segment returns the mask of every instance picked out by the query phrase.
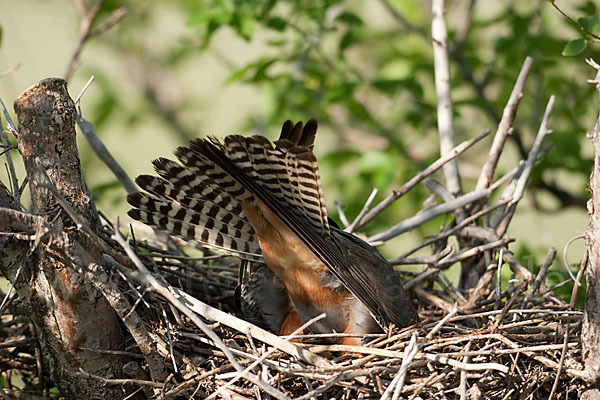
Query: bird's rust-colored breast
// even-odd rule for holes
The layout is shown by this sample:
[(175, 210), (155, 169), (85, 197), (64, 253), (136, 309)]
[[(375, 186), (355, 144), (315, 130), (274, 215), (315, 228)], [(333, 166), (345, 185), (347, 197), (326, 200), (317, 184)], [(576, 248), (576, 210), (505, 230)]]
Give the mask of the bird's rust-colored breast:
[(289, 317), (284, 321), (281, 334), (289, 334), (300, 326), (307, 315), (297, 316), (298, 310), (303, 314), (317, 315), (324, 311), (329, 317), (338, 316), (327, 323), (345, 330), (348, 325), (347, 317), (350, 313), (346, 312), (349, 293), (345, 290), (337, 290), (322, 284), (322, 274), (328, 271), (327, 267), (283, 223), (280, 219), (259, 200), (242, 202), (242, 207), (247, 218), (255, 229), (266, 264), (284, 284), (292, 301), (296, 306)]

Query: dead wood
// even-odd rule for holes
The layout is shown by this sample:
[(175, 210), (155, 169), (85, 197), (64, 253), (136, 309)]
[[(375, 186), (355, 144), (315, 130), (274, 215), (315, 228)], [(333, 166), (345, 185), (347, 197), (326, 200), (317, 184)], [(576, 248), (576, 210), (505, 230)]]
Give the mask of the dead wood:
[(73, 269), (74, 255), (84, 256), (88, 260), (103, 261), (98, 247), (77, 225), (58, 203), (55, 197), (47, 187), (48, 178), (69, 205), (79, 214), (92, 230), (99, 232), (101, 226), (82, 176), (75, 138), (75, 108), (62, 79), (51, 78), (42, 81), (24, 92), (15, 102), (15, 109), (19, 122), (18, 146), (28, 175), (31, 198), (31, 213), (21, 213), (19, 205), (8, 201), (5, 188), (0, 189), (2, 224), (2, 249), (0, 263), (1, 271), (13, 284), (24, 312), (33, 323), (33, 331), (21, 330), (22, 334), (36, 335), (40, 349), (41, 374), (50, 378), (66, 397), (73, 398), (103, 398), (107, 396), (122, 396), (124, 392), (120, 388), (103, 386), (94, 381), (76, 375), (80, 368), (107, 376), (118, 376), (127, 359), (120, 355), (106, 354), (100, 351), (122, 349), (124, 339), (119, 321), (112, 307), (91, 283), (77, 271), (87, 268), (85, 264)]

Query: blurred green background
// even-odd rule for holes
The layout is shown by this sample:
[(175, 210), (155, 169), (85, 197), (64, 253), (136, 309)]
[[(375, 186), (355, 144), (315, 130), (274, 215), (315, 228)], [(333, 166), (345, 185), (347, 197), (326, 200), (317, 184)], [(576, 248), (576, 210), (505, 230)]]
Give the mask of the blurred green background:
[[(439, 156), (430, 25), (430, 2), (405, 0), (293, 1), (243, 0), (104, 1), (95, 26), (105, 23), (123, 6), (128, 14), (113, 28), (86, 43), (78, 66), (68, 84), (74, 98), (92, 74), (97, 78), (81, 100), (83, 114), (130, 176), (151, 172), (151, 159), (171, 155), (174, 148), (195, 136), (261, 133), (274, 140), (283, 121), (316, 118), (321, 126), (316, 145), (329, 212), (339, 222), (333, 202), (339, 202), (352, 221), (373, 188), (379, 189), (376, 203)], [(457, 144), (488, 128), (494, 131), (526, 55), (535, 60), (515, 122), (516, 129), (503, 154), (495, 177), (512, 169), (532, 145), (548, 96), (556, 94), (556, 104), (548, 125), (555, 131), (545, 142), (548, 152), (535, 168), (532, 181), (508, 233), (518, 241), (511, 246), (526, 267), (538, 266), (550, 245), (561, 251), (566, 242), (586, 230), (585, 191), (592, 164), (592, 149), (585, 135), (595, 123), (598, 106), (594, 86), (586, 82), (595, 72), (583, 62), (588, 56), (600, 61), (600, 48), (592, 34), (599, 35), (598, 11), (593, 0), (556, 1), (556, 5), (574, 20), (572, 24), (547, 1), (470, 1), (447, 1), (455, 132)], [(29, 86), (46, 77), (64, 75), (77, 44), (82, 16), (74, 0), (0, 0), (0, 75), (0, 96), (11, 110), (14, 99)], [(80, 152), (85, 176), (100, 210), (111, 218), (126, 219), (125, 191), (80, 136)], [(376, 233), (419, 211), (429, 193), (420, 185), (364, 229), (367, 234)], [(450, 221), (439, 218), (388, 243), (382, 251), (390, 257), (399, 255)], [(461, 157), (459, 164), (465, 190), (473, 188), (493, 135)], [(579, 240), (569, 250), (569, 261), (578, 263), (585, 245)], [(558, 280), (566, 278), (557, 259), (548, 278)], [(0, 179), (8, 183), (4, 167), (0, 170)], [(21, 179), (24, 173), (17, 157)], [(434, 177), (443, 182), (441, 173)]]

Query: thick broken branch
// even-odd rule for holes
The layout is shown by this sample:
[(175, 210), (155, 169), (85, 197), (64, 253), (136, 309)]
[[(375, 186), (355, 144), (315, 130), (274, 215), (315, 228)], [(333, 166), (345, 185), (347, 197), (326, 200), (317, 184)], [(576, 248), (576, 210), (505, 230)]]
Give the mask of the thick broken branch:
[[(50, 78), (40, 82), (23, 93), (14, 103), (19, 123), (18, 145), (29, 177), (32, 209), (38, 216), (20, 216), (24, 225), (42, 217), (60, 235), (65, 252), (57, 251), (51, 246), (34, 247), (37, 256), (25, 259), (26, 267), (15, 287), (34, 324), (43, 355), (44, 367), (66, 397), (87, 398), (92, 396), (118, 396), (121, 391), (116, 388), (97, 388), (93, 382), (74, 375), (79, 368), (108, 377), (117, 377), (126, 358), (117, 355), (98, 357), (97, 350), (110, 346), (119, 347), (123, 339), (120, 326), (113, 309), (92, 284), (71, 267), (74, 261), (64, 255), (84, 251), (88, 257), (101, 263), (102, 258), (97, 245), (78, 229), (76, 224), (58, 203), (54, 195), (44, 184), (48, 178), (54, 183), (55, 189), (91, 230), (98, 232), (99, 223), (82, 175), (76, 144), (75, 126), (75, 106), (68, 93), (65, 80)], [(0, 263), (3, 273), (8, 277), (14, 276), (11, 264)], [(42, 174), (39, 164), (45, 169)], [(8, 215), (7, 211), (0, 214)]]

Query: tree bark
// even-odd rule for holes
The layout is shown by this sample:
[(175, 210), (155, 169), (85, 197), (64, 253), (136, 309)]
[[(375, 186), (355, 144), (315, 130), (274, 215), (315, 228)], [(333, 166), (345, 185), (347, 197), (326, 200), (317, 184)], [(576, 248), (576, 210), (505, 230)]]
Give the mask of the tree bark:
[[(584, 315), (582, 330), (582, 348), (587, 378), (591, 388), (584, 392), (583, 399), (592, 400), (600, 400), (600, 115), (590, 136), (594, 151), (594, 166), (590, 178), (589, 188), (591, 192), (591, 198), (588, 202), (588, 212), (590, 216), (590, 222), (586, 234), (586, 241), (588, 249), (589, 259), (586, 271), (586, 291)], [(600, 70), (596, 78), (600, 79)]]
[[(55, 197), (44, 183), (47, 178), (40, 168), (40, 164), (56, 188), (92, 231), (99, 232), (98, 217), (82, 176), (76, 144), (75, 119), (75, 105), (68, 93), (65, 80), (50, 77), (40, 82), (23, 93), (13, 104), (19, 123), (18, 147), (22, 155), (30, 183), (32, 217), (47, 227), (38, 229), (36, 240), (25, 241), (12, 236), (0, 237), (0, 268), (2, 273), (15, 284), (15, 288), (35, 328), (41, 350), (45, 372), (55, 383), (64, 397), (71, 399), (89, 399), (122, 398), (126, 394), (120, 386), (107, 386), (78, 374), (80, 368), (92, 374), (110, 378), (123, 376), (122, 367), (128, 360), (122, 356), (110, 354), (104, 351), (121, 349), (124, 337), (117, 315), (103, 296), (87, 279), (72, 268), (77, 259), (67, 255), (85, 252), (85, 258), (103, 264), (102, 254), (95, 243), (82, 231), (57, 202)], [(18, 211), (18, 206), (11, 202), (5, 188), (0, 187), (0, 206)], [(79, 270), (85, 270), (86, 265), (78, 265)], [(16, 280), (18, 268), (22, 268)]]

